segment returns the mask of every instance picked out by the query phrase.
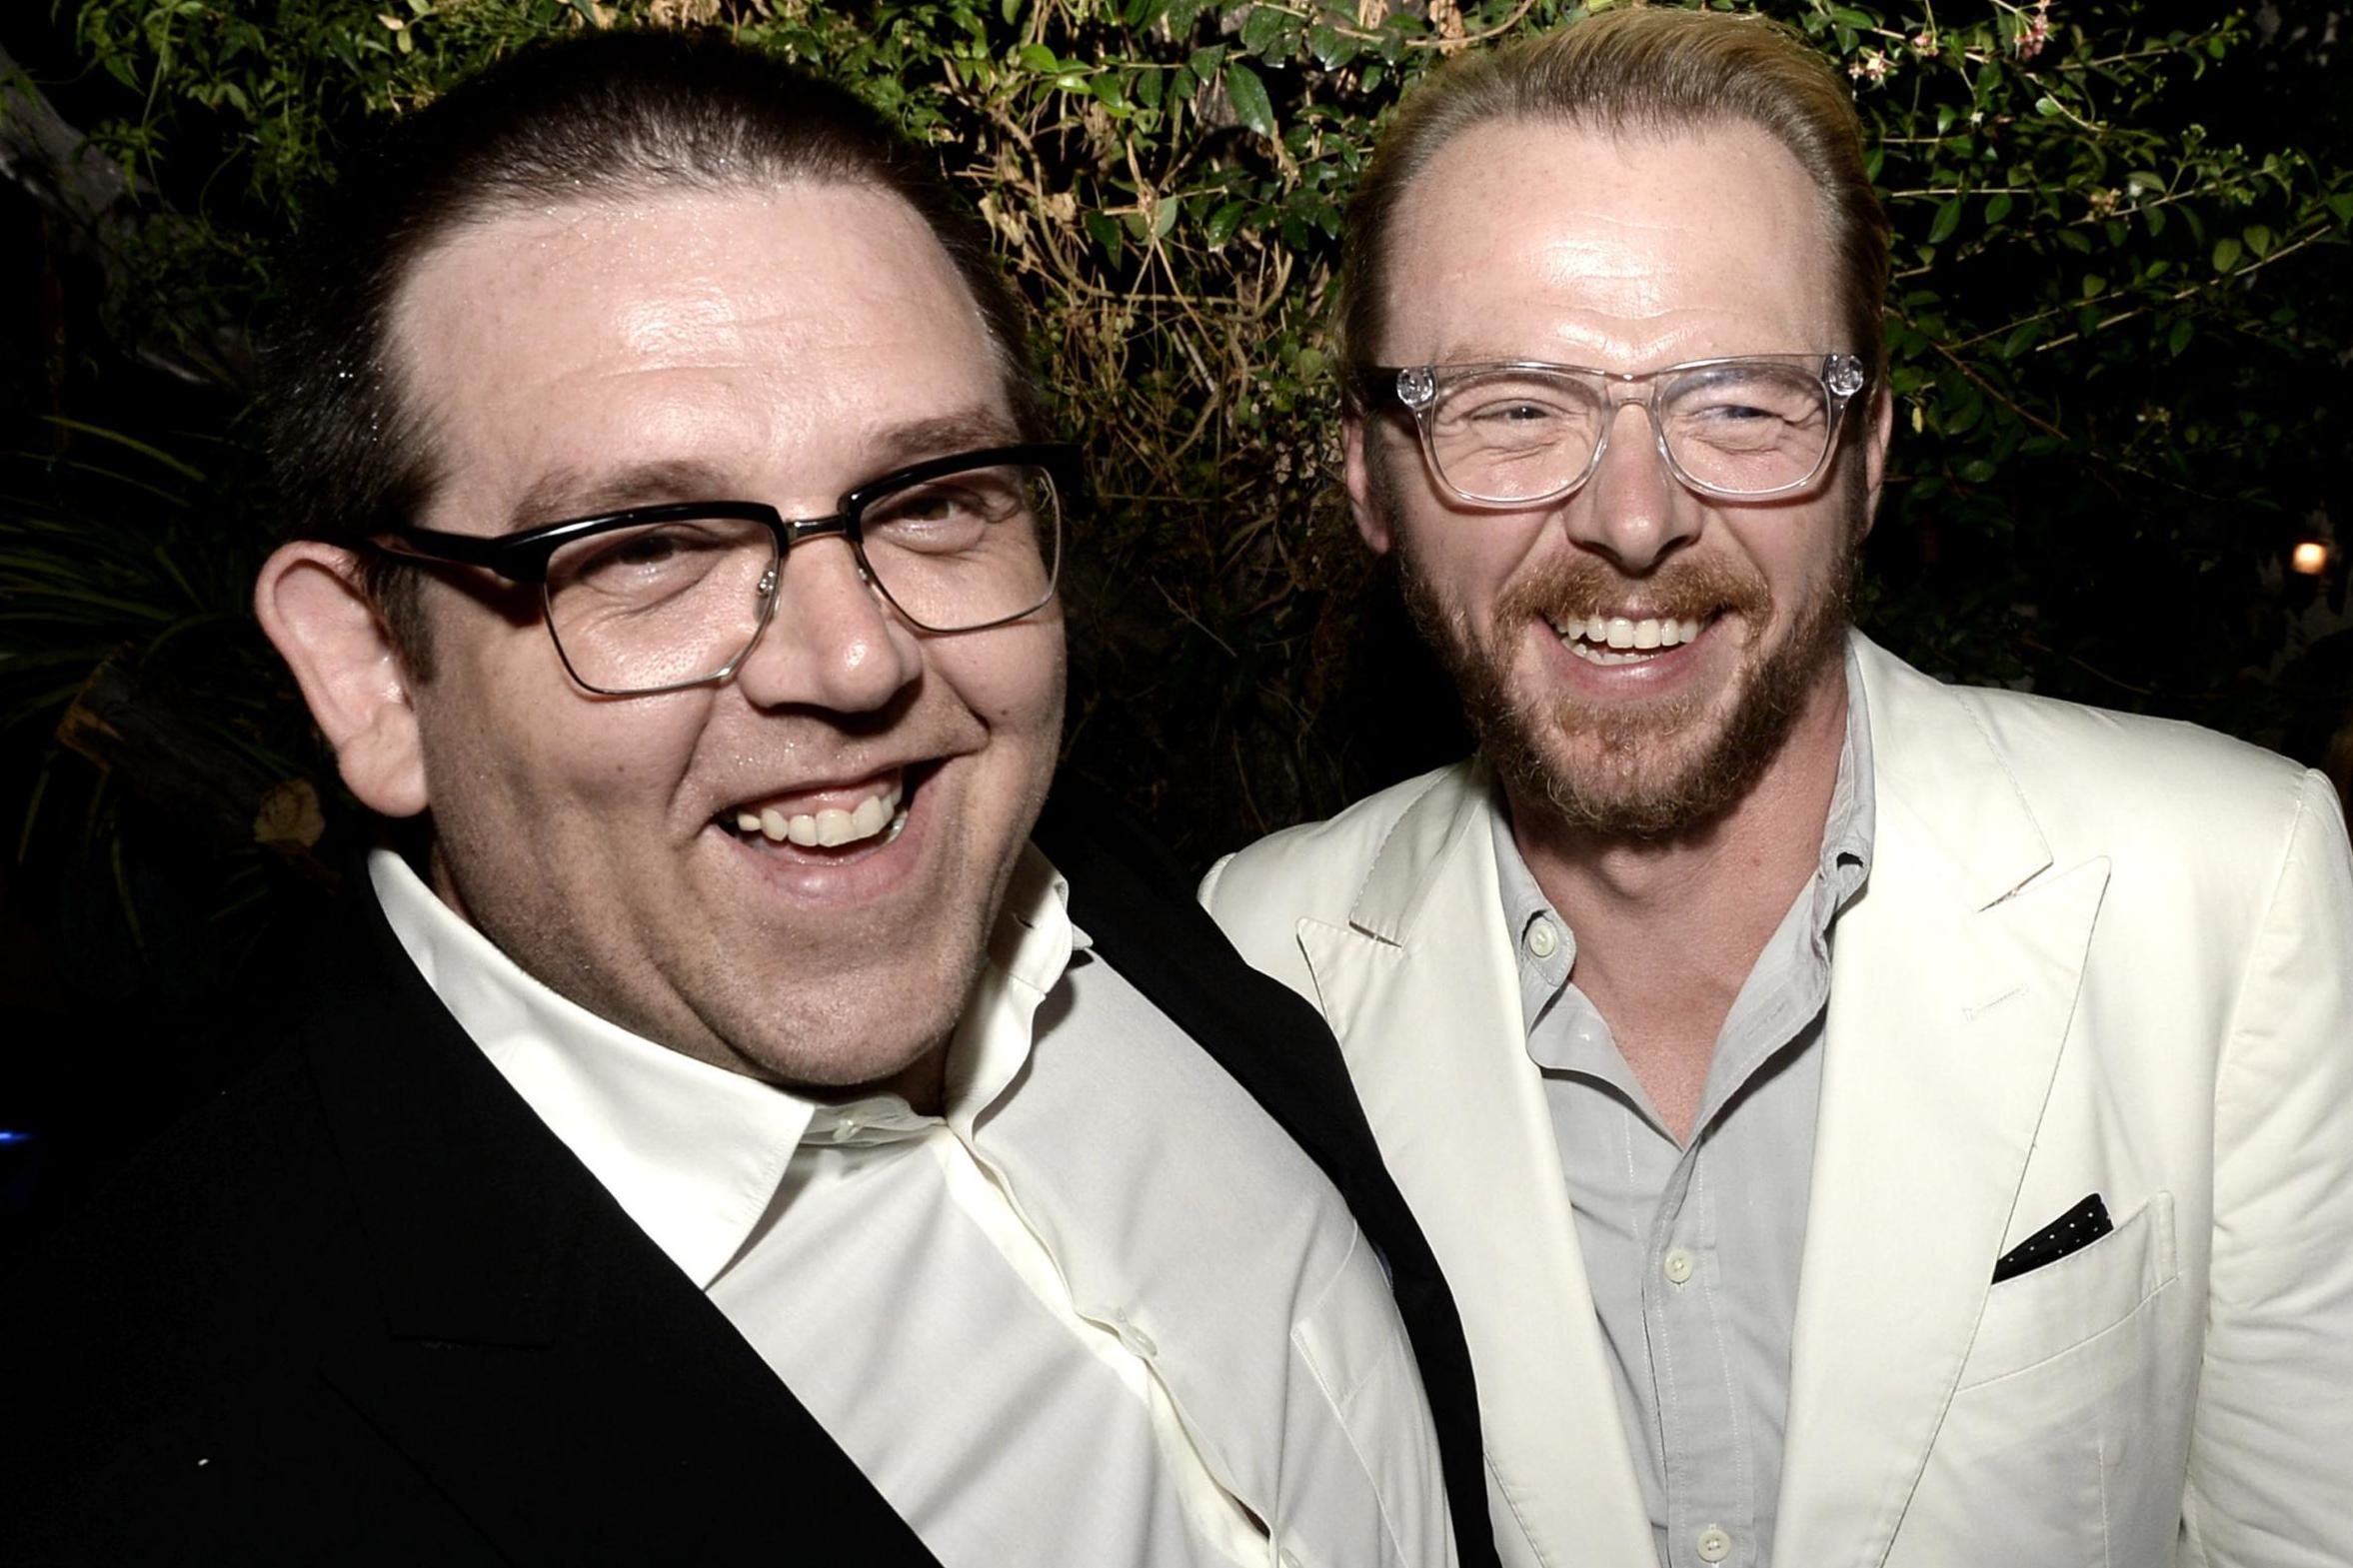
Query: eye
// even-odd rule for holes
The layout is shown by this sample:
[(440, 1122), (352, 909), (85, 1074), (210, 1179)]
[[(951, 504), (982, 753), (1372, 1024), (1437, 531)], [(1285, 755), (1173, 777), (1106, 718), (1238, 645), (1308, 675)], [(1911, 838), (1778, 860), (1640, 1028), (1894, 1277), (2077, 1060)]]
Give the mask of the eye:
[(552, 588), (585, 587), (604, 593), (656, 594), (699, 579), (711, 571), (714, 564), (751, 543), (759, 545), (755, 530), (727, 520), (689, 520), (624, 529), (592, 536), (560, 550), (550, 561), (549, 581)]
[(861, 523), (869, 544), (893, 547), (936, 554), (975, 547), (996, 526), (1023, 516), (1027, 508), (1019, 476), (1011, 470), (988, 470), (956, 475), (891, 495), (869, 507)]

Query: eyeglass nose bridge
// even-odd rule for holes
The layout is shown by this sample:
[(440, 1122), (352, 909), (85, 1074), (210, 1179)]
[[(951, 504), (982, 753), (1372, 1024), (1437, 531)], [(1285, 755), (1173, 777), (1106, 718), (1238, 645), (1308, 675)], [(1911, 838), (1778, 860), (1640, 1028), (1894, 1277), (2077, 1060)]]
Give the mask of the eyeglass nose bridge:
[(1685, 487), (1692, 485), (1667, 445), (1664, 428), (1657, 406), (1660, 389), (1659, 372), (1623, 373), (1602, 371), (1593, 373), (1601, 380), (1604, 411), (1588, 462), (1582, 472), (1552, 499), (1562, 501), (1578, 493), (1597, 473), (1610, 446), (1612, 434), (1621, 415), (1628, 406), (1640, 409), (1651, 429), (1653, 448), (1669, 477)]
[(754, 589), (760, 603), (758, 623), (740, 653), (707, 681), (720, 684), (734, 679), (761, 644), (773, 621), (781, 596), (782, 576), (795, 546), (826, 537), (841, 537), (848, 546), (861, 581), (888, 606), (892, 603), (866, 560), (858, 515), (851, 511), (810, 519), (773, 518), (769, 526), (776, 545), (775, 556)]

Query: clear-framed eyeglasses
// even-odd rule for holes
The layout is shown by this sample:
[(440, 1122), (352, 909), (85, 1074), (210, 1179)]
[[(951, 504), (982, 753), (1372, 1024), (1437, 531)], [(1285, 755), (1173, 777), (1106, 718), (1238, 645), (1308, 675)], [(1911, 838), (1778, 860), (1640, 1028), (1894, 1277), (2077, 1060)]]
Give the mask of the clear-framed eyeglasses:
[(1078, 466), (1075, 447), (1035, 444), (992, 448), (944, 457), (891, 472), (844, 495), (831, 516), (790, 520), (766, 504), (742, 500), (670, 503), (557, 522), (491, 538), (407, 526), (386, 530), (371, 542), (390, 555), (481, 568), (514, 584), (539, 586), (550, 636), (572, 680), (591, 693), (617, 697), (653, 695), (727, 680), (750, 655), (774, 614), (791, 550), (816, 538), (839, 537), (847, 543), (867, 584), (912, 628), (932, 635), (977, 632), (1024, 619), (1052, 601), (1058, 576), (1063, 504)]
[(1795, 493), (1811, 485), (1829, 464), (1846, 411), (1869, 380), (1862, 362), (1850, 353), (1826, 355), (1776, 355), (1704, 360), (1633, 374), (1537, 362), (1368, 367), (1354, 373), (1355, 392), (1369, 410), (1400, 409), (1414, 419), (1430, 470), (1455, 496), (1474, 504), (1519, 507), (1555, 500), (1578, 490), (1597, 470), (1620, 409), (1630, 403), (1645, 411), (1660, 455), (1679, 483), (1704, 496), (1750, 501)]

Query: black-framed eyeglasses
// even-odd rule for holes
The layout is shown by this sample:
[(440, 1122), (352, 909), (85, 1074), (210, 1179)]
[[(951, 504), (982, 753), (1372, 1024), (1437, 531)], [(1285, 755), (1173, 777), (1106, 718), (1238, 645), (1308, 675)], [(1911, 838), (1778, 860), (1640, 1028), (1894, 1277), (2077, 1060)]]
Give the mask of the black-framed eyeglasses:
[(1353, 390), (1367, 409), (1401, 409), (1414, 420), (1429, 468), (1454, 496), (1474, 504), (1517, 507), (1555, 500), (1577, 491), (1597, 470), (1619, 408), (1629, 402), (1645, 410), (1660, 454), (1677, 481), (1705, 496), (1750, 501), (1798, 492), (1812, 484), (1829, 462), (1847, 409), (1869, 380), (1862, 361), (1851, 353), (1774, 355), (1702, 360), (1635, 374), (1537, 362), (1367, 367), (1352, 373)]
[(913, 628), (933, 635), (975, 632), (1021, 620), (1053, 600), (1059, 568), (1063, 496), (1073, 488), (1079, 454), (1067, 444), (995, 446), (897, 469), (844, 495), (831, 516), (791, 520), (764, 503), (731, 500), (670, 503), (551, 523), (491, 539), (406, 525), (385, 531), (371, 542), (389, 555), (482, 568), (512, 583), (539, 585), (550, 635), (568, 672), (585, 690), (610, 697), (652, 695), (730, 679), (752, 651), (774, 613), (785, 560), (796, 545), (836, 535), (847, 542), (866, 582)]

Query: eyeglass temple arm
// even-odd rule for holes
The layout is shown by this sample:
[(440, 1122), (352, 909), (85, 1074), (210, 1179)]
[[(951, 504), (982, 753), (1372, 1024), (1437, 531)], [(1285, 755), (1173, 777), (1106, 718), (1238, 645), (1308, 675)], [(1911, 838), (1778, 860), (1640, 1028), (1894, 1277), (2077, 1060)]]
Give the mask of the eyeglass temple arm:
[(516, 549), (518, 541), (510, 538), (486, 538), (405, 524), (380, 531), (366, 542), (372, 548), (391, 556), (414, 561), (465, 565), (481, 568), (514, 584), (529, 584), (543, 581), (547, 570), (547, 550), (536, 548)]

